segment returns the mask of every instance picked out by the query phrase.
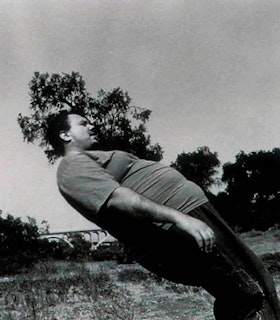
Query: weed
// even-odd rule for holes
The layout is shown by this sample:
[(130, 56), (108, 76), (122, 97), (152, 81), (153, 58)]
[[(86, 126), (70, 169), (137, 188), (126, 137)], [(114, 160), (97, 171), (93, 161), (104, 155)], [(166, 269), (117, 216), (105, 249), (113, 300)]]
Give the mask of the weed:
[(118, 276), (118, 280), (124, 282), (136, 282), (138, 283), (146, 281), (149, 278), (151, 278), (151, 276), (147, 271), (143, 271), (138, 269), (131, 269), (129, 270), (124, 270), (119, 272)]
[[(57, 268), (51, 266), (51, 264), (40, 264), (33, 270), (27, 274), (16, 276), (9, 281), (0, 283), (0, 289), (2, 306), (0, 309), (1, 315), (0, 320), (27, 319), (54, 319), (56, 307), (60, 305), (69, 305), (74, 305), (75, 311), (71, 314), (76, 314), (79, 308), (78, 305), (86, 303), (90, 305), (87, 312), (95, 317), (90, 319), (104, 320), (109, 319), (123, 319), (121, 315), (123, 308), (127, 310), (126, 319), (133, 319), (133, 314), (132, 305), (127, 293), (121, 292), (119, 288), (113, 284), (108, 275), (104, 273), (91, 273), (81, 264), (74, 264), (70, 269), (70, 265), (62, 272), (58, 272)], [(104, 318), (104, 315), (111, 313), (115, 314), (113, 318)], [(105, 312), (99, 312), (105, 308)], [(70, 310), (64, 309), (66, 313)], [(63, 315), (62, 319), (71, 319), (63, 317)], [(113, 305), (113, 309), (109, 306)]]

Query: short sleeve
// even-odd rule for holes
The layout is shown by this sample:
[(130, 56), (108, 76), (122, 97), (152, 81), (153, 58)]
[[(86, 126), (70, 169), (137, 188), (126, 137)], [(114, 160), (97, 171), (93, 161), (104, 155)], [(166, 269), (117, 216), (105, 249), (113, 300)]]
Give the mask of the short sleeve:
[(103, 205), (107, 202), (110, 196), (120, 185), (110, 174), (95, 161), (85, 154), (81, 154), (72, 158), (61, 163), (57, 175), (58, 186), (60, 191), (67, 201), (81, 213), (85, 215), (89, 218), (94, 218), (95, 215), (98, 214)]

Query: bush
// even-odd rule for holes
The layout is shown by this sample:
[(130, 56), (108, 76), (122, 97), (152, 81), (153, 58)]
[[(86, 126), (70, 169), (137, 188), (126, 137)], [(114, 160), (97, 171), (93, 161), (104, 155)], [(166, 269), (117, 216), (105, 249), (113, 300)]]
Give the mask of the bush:
[[(130, 263), (134, 262), (133, 254), (120, 243), (116, 241), (107, 246), (101, 246), (92, 252), (91, 248), (92, 244), (84, 238), (82, 234), (70, 234), (68, 238), (71, 246), (67, 243), (62, 241), (57, 241), (39, 238), (42, 230), (38, 227), (34, 218), (28, 217), (28, 221), (24, 222), (20, 219), (8, 214), (6, 218), (2, 218), (0, 210), (0, 275), (11, 275), (25, 272), (38, 261), (45, 261), (49, 259), (69, 261), (99, 261), (114, 260), (120, 263)], [(48, 227), (44, 226), (44, 233), (48, 233)]]
[(120, 271), (118, 276), (118, 280), (124, 282), (134, 282), (139, 283), (147, 280), (148, 279), (152, 279), (153, 277), (153, 275), (147, 271), (135, 269), (130, 269), (132, 270), (126, 270)]
[(8, 214), (6, 218), (3, 218), (0, 214), (0, 254), (1, 258), (0, 265), (0, 275), (7, 275), (16, 273), (24, 270), (28, 268), (38, 260), (43, 252), (42, 248), (47, 248), (48, 245), (46, 240), (39, 239), (39, 228), (37, 227), (35, 219), (28, 217), (28, 222), (23, 222), (20, 218), (16, 218)]
[(132, 263), (134, 262), (134, 258), (132, 254), (129, 249), (128, 249), (121, 243), (117, 241), (114, 241), (107, 246), (101, 245), (103, 246), (100, 246), (95, 250), (91, 252), (91, 260), (96, 261), (100, 261), (113, 260), (119, 262), (117, 263), (127, 264)]
[(261, 258), (265, 265), (272, 274), (276, 274), (280, 272), (280, 252), (276, 252), (278, 253), (271, 253), (263, 254), (261, 257)]

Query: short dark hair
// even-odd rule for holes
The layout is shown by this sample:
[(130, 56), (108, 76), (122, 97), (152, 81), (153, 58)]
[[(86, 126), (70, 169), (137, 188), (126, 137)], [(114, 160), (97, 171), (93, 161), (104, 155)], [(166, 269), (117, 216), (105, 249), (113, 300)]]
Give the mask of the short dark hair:
[(54, 115), (52, 115), (48, 118), (47, 123), (46, 138), (49, 144), (53, 147), (55, 155), (59, 157), (63, 155), (64, 155), (64, 146), (63, 141), (60, 137), (60, 132), (64, 130), (67, 131), (70, 129), (70, 125), (68, 119), (68, 115), (72, 113), (71, 112), (64, 110), (66, 111), (62, 111), (58, 114)]

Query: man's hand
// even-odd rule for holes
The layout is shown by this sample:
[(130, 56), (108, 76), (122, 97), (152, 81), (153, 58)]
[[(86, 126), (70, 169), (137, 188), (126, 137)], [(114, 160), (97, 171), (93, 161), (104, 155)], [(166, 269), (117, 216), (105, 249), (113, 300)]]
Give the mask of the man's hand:
[(182, 215), (177, 221), (175, 225), (178, 230), (182, 235), (184, 231), (185, 232), (192, 236), (194, 238), (198, 245), (201, 251), (207, 252), (211, 252), (213, 248), (215, 245), (215, 235), (213, 231), (207, 224), (202, 221), (187, 215)]

